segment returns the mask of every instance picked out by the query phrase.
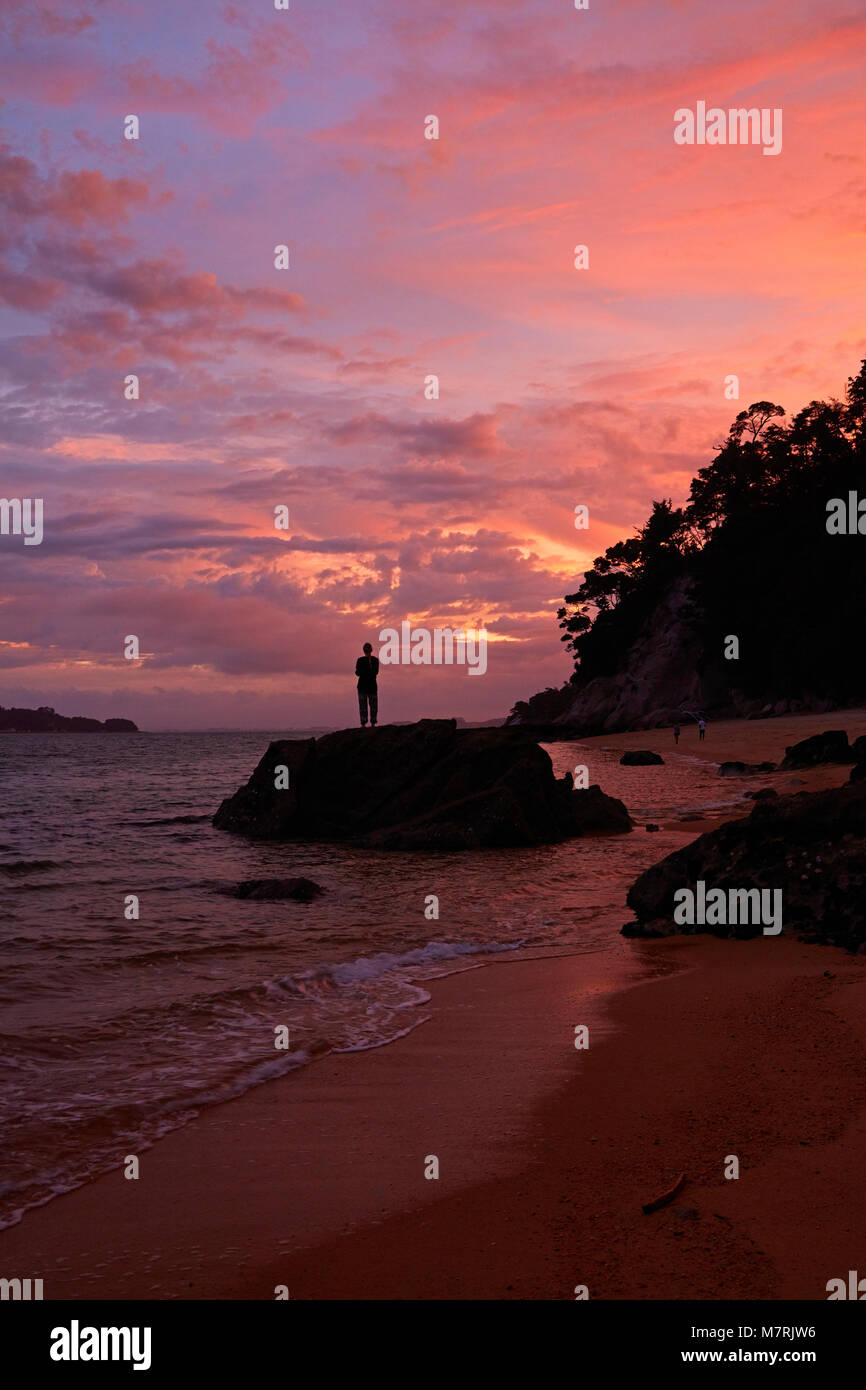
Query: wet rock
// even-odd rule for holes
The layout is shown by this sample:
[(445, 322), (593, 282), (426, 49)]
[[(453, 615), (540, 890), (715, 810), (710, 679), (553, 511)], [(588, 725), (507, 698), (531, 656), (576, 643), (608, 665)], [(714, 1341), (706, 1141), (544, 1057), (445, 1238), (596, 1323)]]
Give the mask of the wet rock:
[(783, 770), (808, 768), (824, 764), (849, 764), (856, 761), (855, 753), (849, 745), (847, 732), (839, 730), (832, 730), (813, 736), (786, 748), (785, 757), (781, 765)]
[(776, 798), (779, 794), (773, 787), (766, 787), (755, 791), (748, 791), (744, 793), (744, 798), (758, 801)]
[(291, 899), (303, 902), (308, 902), (319, 896), (325, 891), (322, 886), (305, 877), (283, 878), (247, 880), (240, 882), (234, 891), (234, 896), (244, 899)]
[(725, 823), (662, 860), (638, 877), (626, 898), (637, 920), (623, 928), (623, 934), (634, 936), (708, 933), (723, 936), (749, 937), (762, 934), (761, 924), (679, 925), (673, 921), (675, 891), (704, 882), (708, 889), (781, 889), (783, 933), (857, 950), (866, 939), (866, 784), (865, 780), (817, 793), (805, 792), (758, 801), (749, 816)]
[(454, 720), (424, 720), (412, 725), (344, 730), (317, 739), (273, 742), (245, 786), (223, 802), (213, 820), (219, 828), (263, 839), (342, 841), (382, 849), (460, 850), (550, 843), (589, 833), (622, 833), (633, 827), (624, 803), (605, 795), (598, 786), (574, 791), (571, 773), (557, 780), (548, 754), (531, 739), (498, 729), (457, 729)]
[(620, 764), (627, 766), (664, 765), (664, 760), (660, 755), (650, 750), (635, 750), (625, 752), (620, 759)]
[(856, 782), (866, 779), (866, 735), (862, 735), (854, 741), (852, 747), (852, 752), (856, 760), (855, 766), (852, 769), (849, 780), (852, 782)]

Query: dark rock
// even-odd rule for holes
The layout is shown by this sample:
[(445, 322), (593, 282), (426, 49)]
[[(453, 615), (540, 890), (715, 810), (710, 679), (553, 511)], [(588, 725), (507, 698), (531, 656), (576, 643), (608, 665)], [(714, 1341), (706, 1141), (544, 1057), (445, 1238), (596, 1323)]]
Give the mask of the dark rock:
[(322, 886), (305, 877), (247, 880), (240, 882), (234, 891), (234, 895), (243, 899), (292, 899), (303, 902), (308, 902), (319, 896), (325, 891)]
[(849, 780), (855, 782), (866, 779), (866, 735), (860, 735), (851, 746), (852, 752), (856, 760), (856, 763), (851, 772)]
[(620, 764), (627, 766), (664, 765), (664, 760), (660, 755), (654, 752), (647, 750), (635, 750), (624, 753), (620, 759)]
[(834, 730), (813, 736), (786, 748), (785, 757), (781, 765), (783, 770), (807, 768), (823, 764), (849, 764), (856, 761), (855, 755), (848, 742), (847, 732), (839, 730)]
[(604, 793), (598, 784), (593, 784), (589, 788), (576, 790), (571, 793), (569, 815), (572, 828), (570, 834), (605, 833), (621, 833), (632, 829), (633, 823), (624, 803), (620, 800)]
[(661, 829), (657, 824), (651, 823), (646, 824), (646, 830), (649, 832), (657, 832)]
[(773, 787), (766, 787), (758, 790), (744, 793), (744, 798), (758, 801), (776, 798), (779, 794)]
[[(317, 739), (273, 742), (246, 785), (222, 803), (214, 818), (214, 826), (263, 839), (344, 841), (379, 849), (455, 850), (551, 843), (586, 833), (616, 833), (631, 830), (631, 820), (623, 803), (604, 794), (598, 786), (574, 791), (571, 773), (556, 780), (549, 755), (532, 740), (502, 729), (456, 729), (454, 720), (426, 720), (410, 725), (344, 730)], [(276, 790), (275, 768), (288, 768), (288, 789)]]
[(772, 762), (764, 762), (757, 764), (749, 764), (738, 761), (727, 761), (720, 764), (717, 775), (722, 777), (752, 775), (761, 775), (776, 771), (776, 764)]
[(750, 816), (723, 824), (654, 865), (636, 880), (626, 898), (638, 920), (624, 934), (632, 936), (705, 933), (743, 937), (761, 934), (761, 925), (680, 926), (673, 921), (675, 890), (694, 887), (702, 879), (709, 888), (781, 889), (783, 894), (783, 932), (856, 950), (866, 938), (866, 780), (817, 793), (801, 793), (757, 802)]
[(670, 927), (666, 928), (664, 923), (656, 924), (651, 923), (645, 924), (632, 920), (624, 924), (621, 928), (621, 934), (626, 937), (638, 937), (644, 939), (662, 938), (672, 934)]

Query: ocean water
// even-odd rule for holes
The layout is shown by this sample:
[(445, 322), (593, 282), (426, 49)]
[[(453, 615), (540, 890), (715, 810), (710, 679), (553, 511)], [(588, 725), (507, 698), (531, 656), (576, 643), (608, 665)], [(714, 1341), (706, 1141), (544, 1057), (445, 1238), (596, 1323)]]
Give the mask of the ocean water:
[[(285, 733), (4, 735), (0, 743), (0, 1226), (16, 1221), (24, 1210), (103, 1172), (201, 1110), (333, 1051), (349, 1052), (384, 1045), (425, 1022), (431, 977), (493, 963), (499, 955), (575, 954), (622, 950), (626, 889), (644, 868), (694, 836), (683, 828), (648, 835), (642, 824), (679, 819), (741, 803), (742, 784), (716, 778), (716, 763), (664, 747), (665, 767), (621, 768), (618, 751), (562, 743), (548, 748), (558, 774), (584, 763), (605, 791), (622, 798), (640, 826), (629, 835), (584, 838), (557, 846), (466, 854), (395, 854), (313, 844), (262, 844), (215, 830), (209, 822), (221, 800), (246, 780), (270, 741)], [(310, 904), (240, 900), (222, 891), (242, 879), (297, 874), (312, 877), (327, 891)], [(128, 894), (139, 897), (139, 920), (125, 920), (124, 905)], [(275, 1028), (289, 1028), (290, 1050), (275, 1049)], [(425, 898), (439, 897), (439, 920), (425, 918)]]

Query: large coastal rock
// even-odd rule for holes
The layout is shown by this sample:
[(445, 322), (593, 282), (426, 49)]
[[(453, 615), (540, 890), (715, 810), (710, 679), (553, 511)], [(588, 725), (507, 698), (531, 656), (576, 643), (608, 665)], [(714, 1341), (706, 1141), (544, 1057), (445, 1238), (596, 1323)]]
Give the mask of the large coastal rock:
[(801, 769), (826, 764), (849, 764), (857, 761), (857, 755), (849, 745), (847, 733), (841, 730), (831, 730), (805, 739), (786, 748), (785, 757), (781, 765), (783, 770)]
[(849, 782), (838, 788), (759, 801), (748, 817), (726, 823), (670, 855), (640, 875), (626, 898), (638, 921), (622, 928), (625, 935), (653, 936), (706, 931), (715, 935), (747, 937), (761, 934), (762, 926), (683, 926), (673, 923), (674, 893), (704, 880), (707, 889), (782, 889), (783, 932), (855, 949), (866, 943), (866, 781)]
[(456, 730), (455, 720), (423, 720), (413, 725), (344, 730), (316, 739), (273, 742), (246, 785), (223, 802), (213, 820), (216, 827), (262, 839), (343, 841), (381, 849), (455, 850), (550, 843), (590, 832), (616, 833), (631, 830), (631, 820), (623, 803), (605, 795), (597, 786), (575, 792), (570, 774), (556, 780), (549, 755), (530, 739), (514, 737), (499, 729)]

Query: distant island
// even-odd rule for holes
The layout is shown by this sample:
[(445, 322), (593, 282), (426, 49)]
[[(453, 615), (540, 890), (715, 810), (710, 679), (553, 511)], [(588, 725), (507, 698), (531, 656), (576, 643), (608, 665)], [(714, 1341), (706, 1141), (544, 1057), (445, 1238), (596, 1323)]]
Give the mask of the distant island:
[(139, 732), (136, 724), (131, 720), (119, 718), (108, 719), (104, 721), (80, 716), (68, 717), (58, 714), (52, 707), (41, 706), (36, 709), (16, 708), (6, 708), (0, 705), (0, 732), (15, 733), (28, 732)]
[(562, 638), (576, 666), (564, 687), (548, 689), (514, 705), (508, 723), (529, 726), (566, 726), (585, 735), (658, 727), (711, 711), (714, 717), (758, 718), (855, 706), (866, 697), (866, 669), (856, 661), (866, 589), (861, 537), (866, 533), (866, 499), (858, 499), (866, 456), (866, 360), (857, 376), (849, 379), (844, 400), (813, 401), (785, 425), (782, 406), (760, 400), (738, 414), (711, 464), (697, 471), (686, 506), (674, 508), (669, 498), (655, 501), (645, 526), (599, 555), (557, 612)]

